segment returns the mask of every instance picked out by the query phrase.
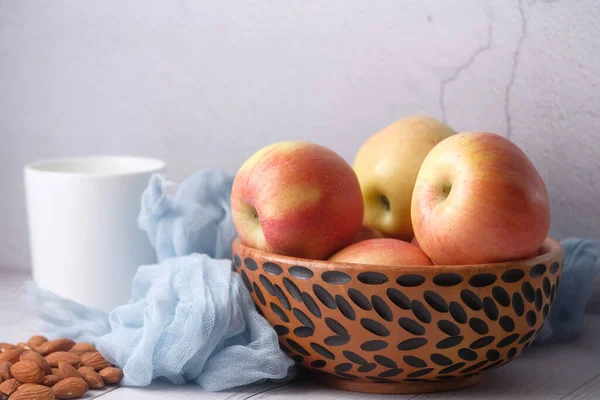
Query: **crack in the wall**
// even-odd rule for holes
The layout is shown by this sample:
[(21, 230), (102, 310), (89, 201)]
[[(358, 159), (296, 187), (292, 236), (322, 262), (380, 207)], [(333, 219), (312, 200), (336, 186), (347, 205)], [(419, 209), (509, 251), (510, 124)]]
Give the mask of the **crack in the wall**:
[(518, 0), (518, 7), (521, 19), (522, 31), (517, 44), (513, 57), (513, 64), (511, 69), (511, 73), (509, 81), (505, 91), (504, 102), (504, 109), (506, 121), (506, 137), (509, 138), (512, 136), (513, 130), (511, 122), (512, 118), (510, 111), (510, 93), (514, 85), (519, 62), (520, 55), (523, 43), (527, 35), (527, 20), (525, 16), (523, 5), (523, 0)]
[(482, 53), (491, 48), (493, 36), (493, 16), (491, 7), (487, 1), (485, 3), (487, 8), (488, 20), (488, 25), (486, 42), (478, 46), (464, 63), (458, 66), (451, 75), (440, 82), (439, 101), (443, 122), (447, 123), (447, 114), (445, 102), (446, 86), (456, 80), (461, 74), (464, 71), (471, 67), (476, 60)]

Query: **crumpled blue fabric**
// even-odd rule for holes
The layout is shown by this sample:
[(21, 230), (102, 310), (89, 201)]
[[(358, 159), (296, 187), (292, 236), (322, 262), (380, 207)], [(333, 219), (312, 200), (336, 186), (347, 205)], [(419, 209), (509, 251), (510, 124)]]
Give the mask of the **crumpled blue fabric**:
[(152, 177), (142, 197), (142, 207), (139, 217), (139, 225), (148, 235), (157, 252), (159, 264), (140, 266), (132, 282), (132, 295), (129, 304), (118, 307), (109, 314), (86, 307), (37, 288), (33, 283), (29, 283), (30, 298), (50, 335), (94, 343), (106, 358), (124, 370), (124, 385), (145, 386), (158, 377), (174, 383), (195, 382), (208, 391), (218, 391), (271, 379), (278, 380), (293, 377), (293, 362), (280, 350), (276, 332), (256, 310), (249, 294), (238, 275), (232, 272), (230, 244), (236, 234), (231, 220), (229, 200), (233, 178), (221, 171), (212, 169), (197, 172), (178, 187), (157, 174)]
[[(145, 386), (155, 379), (165, 379), (174, 383), (195, 382), (210, 391), (218, 391), (270, 379), (289, 379), (294, 375), (293, 363), (279, 348), (275, 331), (256, 311), (249, 294), (237, 274), (231, 271), (231, 242), (236, 235), (230, 212), (231, 176), (219, 170), (207, 169), (194, 174), (178, 186), (155, 174), (143, 194), (139, 223), (156, 249), (159, 263), (155, 265), (140, 266), (132, 282), (132, 298), (128, 304), (118, 307), (109, 314), (90, 308), (41, 290), (33, 283), (29, 283), (29, 298), (50, 336), (71, 338), (94, 343), (109, 360), (125, 370), (124, 385)], [(585, 308), (593, 289), (592, 284), (600, 273), (600, 241), (571, 238), (562, 241), (565, 253), (561, 282), (552, 309), (535, 343), (547, 343), (572, 339), (582, 333)]]

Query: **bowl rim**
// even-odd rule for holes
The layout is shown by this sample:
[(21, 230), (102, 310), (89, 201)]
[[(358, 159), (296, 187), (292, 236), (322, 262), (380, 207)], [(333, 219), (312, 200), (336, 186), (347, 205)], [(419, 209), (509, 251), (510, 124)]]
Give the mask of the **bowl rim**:
[(281, 255), (253, 248), (244, 244), (238, 236), (234, 240), (232, 244), (232, 249), (239, 248), (241, 249), (240, 253), (251, 253), (256, 254), (270, 261), (297, 266), (301, 266), (313, 269), (318, 268), (330, 270), (332, 269), (341, 270), (345, 270), (349, 272), (356, 271), (364, 271), (370, 269), (387, 270), (391, 272), (398, 270), (423, 273), (424, 268), (433, 272), (467, 272), (475, 270), (485, 270), (485, 271), (501, 269), (522, 268), (523, 264), (529, 264), (533, 265), (544, 264), (556, 259), (561, 259), (561, 263), (564, 256), (564, 251), (562, 245), (556, 240), (548, 236), (539, 248), (546, 251), (531, 258), (494, 263), (454, 265), (443, 265), (439, 264), (429, 265), (398, 265), (394, 266), (373, 264), (366, 264), (308, 259)]

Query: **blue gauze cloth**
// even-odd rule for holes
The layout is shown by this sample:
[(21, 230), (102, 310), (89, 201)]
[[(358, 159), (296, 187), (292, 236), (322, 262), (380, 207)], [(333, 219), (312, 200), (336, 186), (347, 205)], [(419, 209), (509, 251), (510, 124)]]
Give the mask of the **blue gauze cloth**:
[(230, 245), (236, 234), (231, 218), (229, 205), (232, 177), (218, 170), (203, 170), (190, 177), (178, 187), (157, 174), (152, 177), (143, 195), (139, 224), (148, 235), (157, 252), (159, 264), (140, 266), (132, 282), (132, 295), (129, 304), (118, 307), (109, 314), (86, 307), (37, 288), (33, 283), (29, 283), (29, 298), (44, 323), (45, 331), (55, 337), (65, 337), (94, 343), (105, 357), (123, 369), (125, 376), (122, 384), (132, 386), (147, 386), (153, 379), (162, 378), (174, 383), (195, 382), (208, 391), (218, 391), (271, 379), (278, 380), (293, 377), (293, 362), (280, 350), (276, 333), (266, 320), (258, 314), (249, 294), (238, 275), (232, 272)]
[[(292, 361), (279, 350), (276, 333), (256, 311), (249, 295), (237, 274), (231, 272), (230, 245), (236, 234), (231, 220), (229, 203), (232, 177), (218, 170), (203, 170), (185, 180), (179, 187), (157, 175), (153, 176), (143, 196), (139, 224), (148, 235), (157, 252), (159, 264), (140, 267), (132, 283), (133, 294), (129, 304), (117, 308), (108, 315), (41, 290), (30, 282), (29, 295), (48, 332), (56, 336), (95, 343), (108, 359), (125, 370), (124, 385), (146, 386), (155, 378), (164, 378), (174, 383), (195, 382), (210, 391), (218, 391), (265, 380), (290, 378), (293, 374)], [(548, 343), (574, 338), (582, 332), (585, 308), (593, 290), (592, 283), (600, 274), (600, 242), (574, 238), (561, 241), (565, 254), (562, 277), (555, 301), (546, 323), (535, 343)]]

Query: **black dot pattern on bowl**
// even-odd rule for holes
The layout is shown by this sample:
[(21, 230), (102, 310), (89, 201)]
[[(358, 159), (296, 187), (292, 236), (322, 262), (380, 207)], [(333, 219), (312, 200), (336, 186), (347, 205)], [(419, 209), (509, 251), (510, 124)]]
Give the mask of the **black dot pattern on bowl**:
[(430, 356), (430, 360), (435, 364), (441, 366), (448, 366), (452, 364), (452, 360), (441, 354), (435, 353)]
[(465, 289), (461, 291), (461, 298), (465, 304), (466, 305), (471, 309), (475, 311), (481, 310), (482, 308), (482, 304), (481, 300), (475, 293), (468, 289)]
[(526, 315), (526, 320), (529, 326), (532, 327), (536, 324), (537, 320), (537, 317), (535, 312), (533, 311), (528, 311)]
[(410, 350), (414, 350), (423, 346), (428, 342), (425, 338), (412, 338), (403, 341), (398, 344), (397, 348), (400, 350), (405, 351)]
[(266, 306), (266, 301), (262, 292), (256, 283), (252, 283), (252, 286), (255, 294), (260, 303), (264, 306)]
[(341, 377), (352, 380), (358, 379), (359, 377), (355, 375), (347, 373), (341, 372), (337, 372), (336, 374)]
[(303, 327), (298, 327), (294, 329), (294, 334), (298, 337), (303, 337), (301, 338), (309, 337), (313, 336), (314, 332), (314, 328), (307, 326), (301, 326)]
[(382, 372), (377, 375), (380, 377), (393, 377), (398, 375), (403, 372), (403, 369), (399, 368), (394, 368), (387, 371)]
[(499, 324), (503, 330), (507, 332), (511, 332), (515, 330), (515, 325), (514, 321), (511, 317), (507, 316), (501, 316), (499, 320)]
[(357, 370), (358, 372), (362, 373), (366, 373), (370, 372), (376, 368), (377, 368), (377, 364), (373, 363), (368, 363), (360, 366)]
[(291, 305), (288, 298), (287, 297), (280, 286), (276, 284), (275, 286), (274, 284), (275, 295), (283, 307), (288, 310), (291, 310)]
[(496, 339), (492, 336), (484, 336), (474, 341), (470, 344), (469, 348), (474, 349), (479, 349), (487, 346), (491, 344)]
[(550, 273), (553, 275), (557, 273), (560, 266), (560, 264), (556, 261), (552, 263), (549, 269)]
[(512, 305), (516, 315), (518, 316), (522, 316), (524, 312), (524, 304), (522, 296), (519, 293), (515, 292), (512, 297)]
[(310, 345), (313, 350), (322, 356), (328, 359), (333, 360), (335, 359), (335, 355), (326, 348), (318, 344), (319, 343), (312, 342)]
[(343, 315), (350, 320), (355, 320), (356, 318), (356, 314), (354, 310), (344, 297), (340, 295), (336, 295), (335, 297), (335, 301), (337, 305), (338, 308)]
[(505, 289), (499, 286), (495, 286), (492, 290), (492, 294), (495, 300), (503, 307), (509, 307), (510, 305), (510, 295), (507, 293)]
[(497, 320), (499, 315), (499, 311), (493, 299), (489, 297), (485, 297), (483, 301), (483, 308), (486, 315), (489, 319), (495, 321)]
[(439, 375), (434, 379), (438, 380), (442, 380), (440, 381), (447, 380), (451, 380), (456, 379), (456, 377), (449, 375)]
[(335, 366), (335, 371), (338, 372), (346, 372), (350, 370), (354, 366), (350, 363), (342, 363)]
[(411, 373), (406, 376), (409, 378), (414, 378), (423, 376), (428, 374), (433, 371), (433, 368), (425, 368)]
[(442, 340), (435, 345), (439, 349), (446, 349), (451, 348), (457, 346), (463, 341), (464, 337), (462, 336), (453, 336)]
[(544, 319), (547, 318), (547, 317), (549, 313), (549, 304), (545, 304), (542, 311), (543, 317)]
[[(399, 318), (398, 323), (403, 329), (412, 334), (417, 335), (423, 335), (425, 332), (425, 328), (420, 324), (412, 319), (411, 319), (407, 317), (403, 317)], [(389, 335), (389, 330), (388, 333)]]
[(466, 313), (464, 309), (459, 303), (452, 301), (449, 305), (449, 310), (451, 315), (455, 321), (462, 324), (466, 323), (468, 318)]
[(411, 303), (411, 308), (415, 317), (416, 317), (422, 322), (427, 323), (431, 322), (431, 315), (427, 308), (421, 302), (417, 300), (413, 300)]
[(326, 366), (327, 364), (328, 363), (324, 360), (316, 360), (311, 362), (311, 367), (316, 368), (322, 368)]
[(417, 368), (423, 368), (427, 367), (427, 363), (423, 360), (417, 357), (408, 355), (403, 357), (403, 361), (408, 365)]
[(559, 288), (560, 279), (560, 276), (557, 276), (556, 279), (556, 284), (555, 282), (556, 288), (557, 292)]
[(519, 269), (512, 269), (503, 273), (501, 277), (502, 281), (506, 283), (514, 283), (519, 281), (523, 278), (525, 274), (523, 270)]
[(419, 286), (425, 282), (425, 277), (422, 276), (417, 274), (406, 274), (397, 278), (397, 282), (400, 286), (407, 287), (414, 287)]
[(293, 340), (288, 338), (287, 337), (286, 341), (290, 347), (291, 348), (298, 353), (305, 356), (310, 356), (310, 353), (299, 344)]
[(453, 364), (445, 368), (440, 371), (440, 374), (446, 374), (451, 373), (465, 366), (467, 364), (464, 362), (458, 362), (460, 363)]
[(348, 283), (351, 279), (351, 277), (347, 274), (343, 272), (339, 271), (327, 271), (322, 273), (321, 277), (324, 282), (335, 285)]
[(304, 357), (301, 355), (294, 355), (291, 357), (295, 362), (300, 363), (302, 363), (304, 361)]
[(536, 278), (542, 276), (546, 271), (546, 266), (543, 264), (537, 264), (531, 268), (529, 274), (532, 278)]
[(383, 319), (389, 322), (393, 320), (393, 314), (390, 308), (384, 300), (380, 297), (374, 294), (371, 299), (373, 307), (379, 316)]
[(472, 372), (484, 366), (488, 361), (486, 360), (484, 360), (462, 370), (460, 374), (464, 374)]
[(536, 330), (532, 330), (528, 332), (522, 337), (521, 338), (518, 343), (521, 344), (522, 344), (528, 341), (536, 332)]
[(249, 258), (245, 258), (244, 260), (244, 264), (247, 269), (253, 271), (254, 271), (258, 269), (258, 265), (257, 264), (253, 259)]
[(234, 263), (235, 267), (239, 268), (240, 266), (241, 268), (241, 263), (242, 263), (241, 259), (237, 253), (234, 257)]
[(325, 321), (325, 322), (329, 329), (335, 333), (339, 335), (345, 336), (349, 336), (347, 329), (337, 321), (331, 318), (327, 317), (326, 316)]
[(550, 297), (549, 301), (551, 305), (554, 301), (556, 293), (556, 289), (555, 285), (552, 285), (551, 290)]
[(344, 357), (350, 361), (356, 364), (363, 365), (363, 364), (367, 364), (367, 361), (363, 358), (357, 354), (353, 352), (345, 350), (343, 353)]
[(281, 325), (274, 325), (274, 329), (276, 332), (278, 336), (286, 335), (289, 333), (289, 329), (285, 326)]
[(357, 279), (361, 282), (365, 284), (372, 285), (378, 285), (386, 283), (388, 281), (388, 277), (385, 275), (381, 273), (375, 272), (362, 272), (358, 274)]
[(417, 378), (409, 377), (411, 378), (407, 378), (403, 381), (409, 382), (422, 383), (428, 383), (431, 381), (428, 379)]
[(313, 291), (315, 295), (320, 302), (328, 308), (332, 309), (336, 309), (337, 307), (336, 303), (333, 297), (326, 289), (321, 286), (317, 284), (313, 285)]
[(473, 276), (469, 279), (469, 284), (474, 287), (485, 287), (493, 284), (497, 279), (496, 275), (489, 273), (480, 273), (482, 274), (477, 274)]
[(462, 276), (454, 273), (442, 273), (437, 275), (433, 278), (433, 282), (438, 286), (447, 287), (455, 286), (461, 283), (463, 280)]
[(489, 332), (489, 328), (485, 321), (481, 319), (474, 317), (469, 320), (469, 326), (470, 326), (472, 330), (481, 335), (485, 335)]
[(250, 281), (245, 271), (242, 271), (241, 274), (242, 280), (245, 286), (248, 290), (249, 292), (253, 292), (253, 289)]
[(399, 290), (393, 288), (389, 288), (386, 292), (389, 299), (398, 307), (405, 310), (410, 310), (411, 306), (411, 302), (409, 298)]
[(289, 294), (297, 301), (301, 302), (303, 301), (302, 299), (301, 292), (294, 282), (291, 280), (287, 278), (283, 278), (283, 284)]
[(351, 287), (348, 291), (348, 295), (351, 300), (360, 308), (364, 310), (368, 311), (372, 309), (372, 306), (367, 297), (358, 290)]
[(488, 365), (481, 369), (481, 371), (484, 371), (489, 370), (495, 368), (501, 364), (504, 360), (500, 360)]
[(477, 353), (470, 349), (466, 348), (463, 348), (459, 349), (458, 354), (460, 358), (466, 361), (472, 361), (476, 360), (478, 356)]
[(424, 292), (424, 298), (427, 303), (433, 309), (439, 312), (445, 313), (448, 312), (449, 308), (448, 304), (440, 295), (435, 292), (429, 290)]
[(372, 333), (378, 336), (385, 337), (389, 336), (390, 332), (384, 325), (372, 319), (368, 318), (361, 318), (360, 322), (363, 328)]
[(438, 327), (441, 331), (450, 336), (458, 336), (462, 333), (459, 327), (450, 321), (446, 320), (440, 320), (437, 324)]
[(283, 273), (283, 270), (279, 265), (272, 262), (265, 262), (262, 267), (264, 271), (268, 274), (272, 275), (277, 276)]
[(519, 334), (515, 334), (512, 334), (504, 338), (497, 343), (497, 347), (499, 348), (503, 348), (508, 346), (518, 339), (519, 338)]
[(511, 359), (516, 355), (517, 351), (517, 349), (516, 348), (512, 348), (507, 352), (507, 356), (510, 360)]
[(361, 349), (365, 351), (378, 351), (387, 348), (388, 344), (388, 343), (382, 340), (370, 340), (372, 341), (363, 342), (365, 343), (361, 344)]
[(396, 368), (398, 367), (396, 363), (396, 362), (389, 358), (381, 355), (375, 355), (374, 357), (374, 361), (383, 366), (387, 368)]
[(288, 323), (290, 322), (289, 318), (282, 308), (276, 304), (272, 302), (271, 304), (270, 302), (270, 307), (274, 314), (278, 316), (283, 322)]
[(298, 321), (305, 326), (308, 326), (314, 329), (316, 327), (315, 326), (311, 319), (302, 311), (300, 309), (294, 308), (292, 312)]
[[(259, 277), (260, 282), (263, 287), (270, 295), (275, 296), (275, 290), (273, 285), (266, 276), (265, 276), (261, 274)], [(242, 271), (242, 276), (246, 274)]]
[(542, 293), (541, 289), (537, 289), (535, 293), (535, 304), (536, 310), (539, 312), (541, 310), (543, 302)]
[(535, 291), (532, 285), (528, 282), (524, 282), (522, 285), (521, 290), (524, 297), (529, 303), (533, 303), (535, 299)]
[(350, 338), (351, 337), (347, 336), (338, 335), (336, 336), (330, 336), (325, 338), (324, 343), (329, 346), (342, 346), (349, 342)]
[(321, 318), (322, 315), (320, 309), (314, 300), (308, 293), (304, 292), (302, 292), (302, 299), (307, 308), (315, 317), (320, 318)]
[(500, 356), (500, 353), (496, 350), (495, 350), (491, 349), (493, 350), (489, 350), (486, 352), (486, 356), (487, 360), (492, 361), (492, 362), (498, 360)]
[(308, 268), (300, 266), (291, 266), (288, 271), (291, 276), (297, 279), (305, 280), (307, 279), (311, 279), (314, 275), (314, 273)]
[(546, 298), (549, 298), (551, 290), (551, 284), (549, 279), (547, 278), (549, 277), (545, 277), (543, 280), (543, 292)]

